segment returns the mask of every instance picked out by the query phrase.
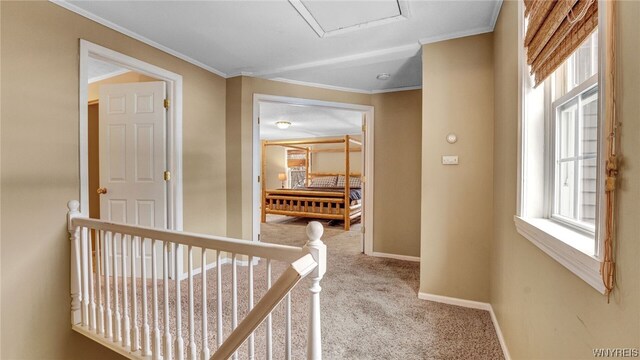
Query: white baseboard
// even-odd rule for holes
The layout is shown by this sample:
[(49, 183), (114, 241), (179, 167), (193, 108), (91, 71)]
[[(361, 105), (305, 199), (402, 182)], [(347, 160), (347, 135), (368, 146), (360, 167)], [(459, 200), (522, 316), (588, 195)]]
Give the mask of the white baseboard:
[(385, 258), (389, 258), (399, 260), (409, 261), (416, 262), (420, 262), (420, 257), (393, 254), (377, 252), (373, 252), (372, 251), (371, 256)]
[(498, 322), (492, 307), (490, 303), (481, 302), (432, 294), (419, 292), (418, 297), (420, 299), (469, 308), (484, 310), (489, 312), (504, 356), (506, 360), (510, 360), (511, 359), (505, 340)]
[(502, 332), (500, 327), (496, 316), (492, 307), (491, 306), (490, 312), (491, 318), (497, 334), (498, 339), (500, 343), (504, 356), (506, 360), (510, 360), (511, 358)]
[(489, 303), (475, 301), (463, 299), (444, 296), (420, 292), (418, 296), (419, 299), (432, 301), (442, 303), (464, 307), (469, 308), (479, 309), (487, 311), (490, 311), (491, 307)]

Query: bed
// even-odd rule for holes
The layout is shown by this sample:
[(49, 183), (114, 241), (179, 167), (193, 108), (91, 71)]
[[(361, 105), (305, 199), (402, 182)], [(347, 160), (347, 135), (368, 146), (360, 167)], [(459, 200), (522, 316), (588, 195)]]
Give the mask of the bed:
[[(266, 162), (265, 157), (265, 146), (282, 146), (290, 148), (306, 150), (308, 163), (310, 147), (302, 147), (301, 145), (337, 143), (344, 144), (345, 154), (345, 172), (335, 173), (312, 173), (308, 166), (305, 187), (291, 189), (266, 189), (265, 181), (262, 181), (262, 212), (261, 221), (265, 223), (267, 214), (281, 215), (320, 219), (330, 219), (344, 221), (344, 229), (349, 231), (352, 220), (362, 216), (362, 178), (360, 173), (349, 172), (350, 163), (350, 146), (353, 142), (361, 146), (361, 142), (348, 135), (333, 139), (321, 139), (313, 141), (296, 140), (292, 141), (262, 141), (263, 150), (262, 176), (264, 180)], [(345, 174), (349, 174), (347, 182)]]

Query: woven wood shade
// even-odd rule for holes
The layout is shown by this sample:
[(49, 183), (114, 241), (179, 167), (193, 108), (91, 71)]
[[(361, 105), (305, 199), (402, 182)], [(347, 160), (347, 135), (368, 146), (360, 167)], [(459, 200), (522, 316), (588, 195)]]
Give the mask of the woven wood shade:
[(597, 0), (525, 0), (525, 12), (528, 22), (524, 45), (527, 49), (527, 62), (531, 67), (531, 72), (534, 76), (536, 86), (540, 84), (569, 58), (597, 27), (598, 21)]

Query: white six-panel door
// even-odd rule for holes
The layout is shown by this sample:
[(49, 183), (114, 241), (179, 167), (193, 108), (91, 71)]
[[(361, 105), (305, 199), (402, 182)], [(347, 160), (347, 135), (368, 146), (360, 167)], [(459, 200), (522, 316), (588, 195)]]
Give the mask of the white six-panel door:
[[(99, 120), (100, 188), (106, 190), (100, 197), (100, 211), (101, 219), (110, 221), (165, 229), (167, 225), (167, 188), (164, 176), (166, 168), (166, 111), (164, 105), (166, 91), (165, 82), (153, 82), (100, 85)], [(148, 239), (145, 248), (145, 264), (147, 268), (147, 274), (151, 274), (151, 243)], [(119, 240), (115, 242), (116, 257), (119, 258), (121, 253)], [(162, 249), (156, 249), (158, 264), (162, 262)], [(140, 262), (140, 248), (135, 255)], [(161, 271), (160, 265), (157, 272)]]

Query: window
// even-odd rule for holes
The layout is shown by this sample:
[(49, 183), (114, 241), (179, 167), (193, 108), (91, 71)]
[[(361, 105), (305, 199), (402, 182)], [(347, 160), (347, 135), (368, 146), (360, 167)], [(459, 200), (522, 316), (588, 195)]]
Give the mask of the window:
[(597, 31), (571, 56), (560, 70), (555, 72), (550, 82), (551, 89), (555, 89), (554, 82), (565, 86), (558, 88), (560, 95), (556, 98), (553, 93), (550, 98), (555, 99), (551, 105), (551, 139), (553, 143), (547, 145), (553, 154), (553, 162), (550, 182), (552, 188), (549, 208), (551, 209), (550, 218), (593, 236), (595, 231), (597, 183), (598, 119), (597, 53)]
[(599, 83), (599, 70), (602, 65), (599, 56), (598, 40), (599, 36), (597, 29), (568, 59), (565, 63), (540, 85), (534, 88), (525, 59), (524, 47), (521, 54), (521, 97), (522, 101), (521, 116), (518, 212), (514, 219), (518, 232), (554, 259), (602, 293), (605, 291), (600, 274), (601, 248), (601, 208), (603, 192), (601, 173), (602, 165), (601, 147), (602, 132), (601, 99)]

